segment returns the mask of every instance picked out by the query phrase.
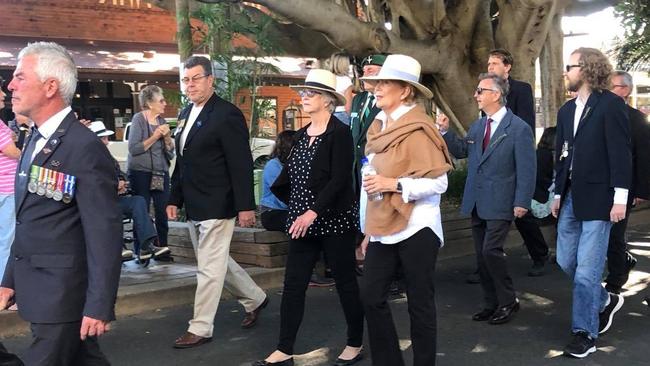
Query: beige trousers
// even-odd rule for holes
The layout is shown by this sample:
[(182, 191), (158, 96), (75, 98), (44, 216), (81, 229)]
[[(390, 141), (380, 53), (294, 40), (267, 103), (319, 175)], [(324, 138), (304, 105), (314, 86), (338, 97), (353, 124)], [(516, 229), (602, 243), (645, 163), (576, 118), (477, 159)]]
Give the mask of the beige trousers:
[(214, 320), (222, 293), (223, 287), (237, 298), (244, 308), (246, 312), (250, 312), (257, 308), (266, 299), (266, 294), (252, 279), (245, 270), (232, 259), (229, 254), (229, 248), (235, 225), (235, 218), (221, 220), (217, 219), (200, 221), (192, 221), (192, 230), (198, 230), (198, 244), (194, 249), (197, 260), (197, 288), (195, 296), (193, 319), (189, 321), (189, 332), (202, 337), (211, 337), (213, 332)]

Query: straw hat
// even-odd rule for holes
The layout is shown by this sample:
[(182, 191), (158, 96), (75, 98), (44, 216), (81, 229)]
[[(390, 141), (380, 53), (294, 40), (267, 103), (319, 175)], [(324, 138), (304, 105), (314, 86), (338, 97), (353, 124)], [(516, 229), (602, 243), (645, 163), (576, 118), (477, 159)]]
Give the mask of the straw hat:
[(113, 130), (108, 130), (102, 121), (93, 121), (89, 126), (90, 130), (95, 133), (98, 137), (110, 136), (114, 134)]
[(347, 102), (345, 96), (336, 91), (336, 76), (331, 71), (320, 69), (311, 69), (306, 77), (304, 85), (294, 85), (290, 86), (293, 90), (311, 89), (330, 93), (331, 95), (335, 97), (339, 105), (343, 105)]
[(415, 87), (417, 91), (427, 98), (429, 99), (433, 97), (433, 94), (430, 89), (419, 83), (421, 68), (420, 62), (411, 57), (406, 55), (395, 54), (387, 56), (382, 68), (376, 76), (370, 76), (360, 78), (365, 81), (380, 80), (396, 80), (408, 83)]

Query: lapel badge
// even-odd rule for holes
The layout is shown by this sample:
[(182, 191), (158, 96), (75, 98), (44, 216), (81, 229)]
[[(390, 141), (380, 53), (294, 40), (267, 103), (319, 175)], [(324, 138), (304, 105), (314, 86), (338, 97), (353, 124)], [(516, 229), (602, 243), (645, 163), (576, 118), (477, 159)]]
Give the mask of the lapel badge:
[(59, 141), (57, 140), (59, 139), (54, 138), (56, 139), (52, 139), (50, 142), (50, 145), (55, 146), (57, 145)]
[(59, 162), (61, 161), (56, 160), (52, 160), (50, 163), (51, 166), (54, 167), (59, 167), (61, 163)]
[(50, 154), (53, 151), (49, 148), (46, 147), (42, 149), (42, 152), (46, 155)]
[(57, 133), (64, 133), (65, 131), (65, 129), (61, 128), (63, 129), (59, 129), (58, 128)]
[(473, 140), (467, 140), (467, 143), (469, 144), (473, 144), (476, 142)]
[(199, 129), (202, 125), (202, 122), (200, 121), (197, 121), (196, 123), (198, 128), (199, 126)]
[(559, 159), (562, 160), (568, 157), (568, 141), (564, 141), (562, 148), (561, 154)]

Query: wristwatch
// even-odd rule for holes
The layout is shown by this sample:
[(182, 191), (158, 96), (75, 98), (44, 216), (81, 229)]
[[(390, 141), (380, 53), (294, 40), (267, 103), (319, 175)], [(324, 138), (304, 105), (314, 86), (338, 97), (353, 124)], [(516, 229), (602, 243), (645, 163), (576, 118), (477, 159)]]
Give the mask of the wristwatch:
[(401, 182), (398, 181), (397, 183), (396, 190), (397, 192), (401, 193), (402, 191), (402, 186)]

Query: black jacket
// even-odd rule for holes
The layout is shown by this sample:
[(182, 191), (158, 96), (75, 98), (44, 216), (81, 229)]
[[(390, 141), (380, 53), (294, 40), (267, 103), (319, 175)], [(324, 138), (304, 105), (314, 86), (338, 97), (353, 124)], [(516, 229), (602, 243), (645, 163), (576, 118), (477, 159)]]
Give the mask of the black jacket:
[(628, 105), (627, 108), (629, 114), (631, 137), (632, 146), (633, 174), (632, 184), (629, 196), (630, 200), (636, 197), (648, 200), (650, 197), (650, 129), (646, 115), (642, 112)]
[(364, 116), (364, 107), (368, 98), (372, 96), (367, 90), (356, 95), (353, 99), (351, 109), (350, 130), (351, 128), (354, 151), (354, 158), (352, 176), (352, 183), (355, 190), (355, 195), (357, 199), (360, 197), (361, 187), (361, 161), (365, 154), (365, 149), (367, 141), (367, 132), (377, 115), (382, 110), (376, 106), (369, 106), (368, 115)]
[(114, 320), (114, 310), (121, 268), (122, 230), (122, 216), (118, 203), (117, 182), (112, 158), (106, 147), (90, 129), (79, 123), (71, 111), (64, 119), (44, 147), (34, 158), (32, 164), (76, 177), (75, 193), (71, 203), (65, 203), (27, 192), (16, 196), (16, 230), (10, 256), (1, 286), (14, 289), (19, 312), (22, 318), (33, 323), (59, 323), (80, 321), (83, 316), (109, 321)]
[[(316, 198), (314, 205), (310, 208), (320, 216), (342, 211), (349, 210), (355, 201), (354, 192), (350, 178), (353, 159), (353, 152), (351, 148), (352, 138), (349, 127), (344, 124), (332, 115), (329, 121), (320, 144), (312, 162), (311, 174), (309, 178), (308, 184)], [(284, 164), (283, 169), (271, 188), (272, 193), (286, 204), (289, 205), (290, 188), (289, 171), (291, 164)], [(309, 124), (296, 132), (293, 145), (305, 135)]]
[[(630, 132), (627, 109), (623, 99), (607, 90), (592, 92), (588, 99), (574, 137), (574, 116), (576, 108), (575, 99), (566, 102), (558, 112), (555, 155), (556, 183), (555, 192), (564, 198), (570, 186), (572, 192), (574, 215), (579, 220), (610, 220), (610, 211), (612, 207), (615, 187), (630, 189), (632, 177), (632, 161), (630, 145)], [(561, 158), (564, 144), (568, 147), (568, 156)], [(572, 165), (571, 178), (570, 173), (571, 161)]]
[(185, 206), (187, 218), (199, 221), (211, 219), (233, 218), (241, 211), (255, 210), (253, 187), (253, 162), (250, 150), (248, 129), (243, 114), (237, 107), (213, 94), (206, 103), (189, 131), (182, 152), (180, 150), (180, 137), (193, 105), (187, 107), (179, 114), (179, 125), (175, 136), (177, 157), (171, 181), (171, 190), (169, 204), (179, 207)]
[(535, 105), (533, 93), (531, 85), (527, 83), (513, 79), (509, 76), (508, 81), (510, 90), (507, 96), (507, 100), (506, 107), (512, 111), (517, 116), (526, 122), (531, 127), (534, 138), (536, 133), (535, 126)]
[(554, 158), (552, 149), (540, 148), (538, 147), (536, 151), (537, 165), (536, 184), (533, 199), (541, 203), (546, 203), (549, 198), (549, 189), (553, 181), (553, 162)]

